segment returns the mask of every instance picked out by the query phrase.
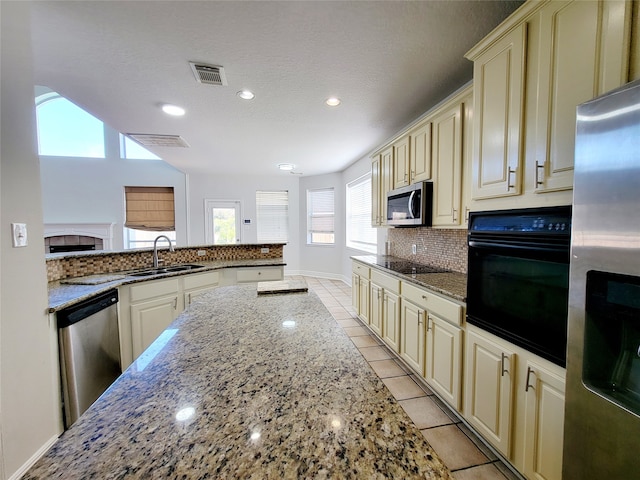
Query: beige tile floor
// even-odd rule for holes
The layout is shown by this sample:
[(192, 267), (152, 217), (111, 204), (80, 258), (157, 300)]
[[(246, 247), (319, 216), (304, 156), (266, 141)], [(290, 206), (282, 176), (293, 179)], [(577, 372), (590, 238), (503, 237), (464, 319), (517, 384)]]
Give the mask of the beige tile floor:
[(342, 281), (298, 276), (287, 277), (306, 280), (309, 287), (318, 295), (337, 322), (348, 335), (372, 368), (423, 434), (438, 455), (449, 468), (455, 480), (517, 480), (522, 478), (515, 474), (485, 445), (469, 429), (406, 365), (360, 322), (351, 304), (351, 288)]

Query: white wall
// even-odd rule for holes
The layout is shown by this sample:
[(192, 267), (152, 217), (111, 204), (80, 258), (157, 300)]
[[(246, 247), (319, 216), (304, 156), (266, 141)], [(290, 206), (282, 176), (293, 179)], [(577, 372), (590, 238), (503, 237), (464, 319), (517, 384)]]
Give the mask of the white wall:
[(281, 190), (289, 190), (289, 240), (284, 248), (285, 273), (290, 274), (298, 273), (300, 266), (299, 221), (299, 177), (286, 173), (271, 176), (233, 175), (214, 175), (210, 174), (194, 175), (189, 175), (189, 206), (191, 241), (191, 245), (198, 245), (205, 244), (205, 212), (204, 203), (206, 199), (219, 200), (237, 200), (241, 202), (242, 218), (252, 220), (249, 226), (242, 225), (242, 243), (257, 243), (256, 216), (256, 190), (274, 191)]
[[(345, 187), (343, 183), (341, 173), (330, 174), (306, 177), (302, 177), (300, 181), (300, 224), (299, 239), (301, 247), (301, 272), (307, 275), (331, 278), (340, 278), (340, 262), (345, 242)], [(334, 187), (335, 217), (335, 245), (307, 245), (307, 190), (314, 189), (329, 188)]]
[(176, 216), (176, 232), (177, 246), (188, 246), (186, 175), (164, 161), (154, 160), (136, 160), (119, 158), (118, 133), (106, 126), (107, 136), (106, 141), (110, 141), (113, 145), (106, 149), (106, 158), (41, 157), (41, 170), (44, 223), (115, 223), (113, 249), (118, 250), (123, 249), (124, 199), (124, 186), (173, 186)]
[[(15, 474), (29, 459), (56, 437), (59, 432), (55, 411), (57, 404), (57, 384), (54, 380), (55, 343), (51, 343), (51, 332), (46, 312), (48, 304), (45, 261), (42, 241), (43, 230), (39, 167), (36, 144), (32, 59), (30, 33), (29, 4), (25, 2), (0, 2), (1, 26), (1, 128), (0, 174), (1, 178), (0, 269), (0, 438), (2, 443), (3, 467), (0, 477), (8, 478)], [(27, 223), (29, 245), (23, 248), (12, 248), (10, 222)]]

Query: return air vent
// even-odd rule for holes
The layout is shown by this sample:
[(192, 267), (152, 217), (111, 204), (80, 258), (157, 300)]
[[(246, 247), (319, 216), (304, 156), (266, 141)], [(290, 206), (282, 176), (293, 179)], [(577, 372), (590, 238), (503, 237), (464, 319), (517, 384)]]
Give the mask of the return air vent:
[(215, 65), (210, 65), (192, 62), (189, 62), (192, 70), (198, 82), (206, 84), (222, 86), (228, 86), (223, 67)]
[(128, 133), (125, 135), (143, 146), (148, 147), (181, 147), (185, 148), (190, 146), (183, 138), (178, 135), (143, 134)]

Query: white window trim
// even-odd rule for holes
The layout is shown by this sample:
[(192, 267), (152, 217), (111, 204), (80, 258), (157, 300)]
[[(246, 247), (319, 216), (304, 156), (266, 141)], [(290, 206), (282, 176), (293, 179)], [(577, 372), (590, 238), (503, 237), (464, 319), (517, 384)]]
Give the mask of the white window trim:
[[(351, 205), (350, 200), (350, 189), (363, 183), (367, 182), (371, 183), (371, 172), (368, 172), (346, 184), (345, 189), (345, 245), (347, 248), (370, 253), (377, 253), (377, 234), (376, 237), (376, 243), (367, 243), (355, 241), (351, 241), (349, 237), (349, 232), (350, 210)], [(368, 214), (368, 219), (370, 219), (372, 215)]]
[[(335, 187), (323, 187), (321, 188), (317, 188), (307, 189), (306, 222), (306, 242), (307, 246), (320, 247), (326, 247), (335, 248), (336, 244), (336, 219), (335, 196)], [(333, 210), (333, 235), (334, 237), (333, 242), (328, 243), (312, 242), (311, 239), (312, 234), (310, 230), (311, 220), (310, 203), (310, 199), (312, 192), (325, 191), (331, 190), (333, 194), (333, 203), (334, 201)]]

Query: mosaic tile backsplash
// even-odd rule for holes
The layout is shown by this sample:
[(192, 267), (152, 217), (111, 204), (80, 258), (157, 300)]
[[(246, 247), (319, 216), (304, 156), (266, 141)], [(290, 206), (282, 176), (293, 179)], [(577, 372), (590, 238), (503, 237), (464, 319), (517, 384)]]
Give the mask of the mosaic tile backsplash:
[[(467, 256), (468, 252), (467, 241), (467, 229), (436, 229), (425, 227), (415, 228), (390, 228), (388, 232), (388, 239), (391, 249), (389, 254), (419, 263), (432, 265), (461, 273), (467, 273)], [(418, 246), (416, 255), (412, 254), (412, 244)]]
[[(49, 256), (46, 261), (48, 282), (81, 276), (105, 273), (111, 273), (144, 268), (152, 266), (153, 249), (143, 249), (132, 251), (108, 251), (82, 252), (71, 254), (62, 254)], [(283, 258), (283, 244), (257, 244), (255, 245), (229, 245), (175, 248), (175, 252), (171, 252), (166, 248), (159, 249), (159, 256), (165, 266), (184, 263), (194, 263), (206, 261), (221, 260), (265, 259)], [(269, 252), (262, 253), (261, 248), (269, 248)], [(205, 256), (199, 256), (198, 251), (205, 251)]]

